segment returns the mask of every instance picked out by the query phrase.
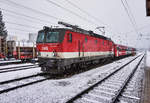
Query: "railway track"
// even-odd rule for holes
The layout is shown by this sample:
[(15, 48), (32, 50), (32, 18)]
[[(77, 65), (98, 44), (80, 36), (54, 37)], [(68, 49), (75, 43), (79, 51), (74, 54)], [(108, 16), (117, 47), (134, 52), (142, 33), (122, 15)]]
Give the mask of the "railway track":
[(21, 64), (23, 62), (19, 61), (14, 61), (12, 62), (8, 62), (0, 63), (0, 67), (1, 66), (12, 64)]
[(8, 72), (17, 71), (24, 70), (31, 69), (39, 67), (38, 65), (25, 65), (27, 66), (22, 66), (12, 67), (4, 68), (0, 69), (0, 73), (4, 73)]
[(47, 78), (43, 77), (47, 74), (40, 73), (38, 74), (28, 76), (15, 79), (5, 81), (1, 82), (0, 83), (0, 94), (8, 92), (19, 88), (27, 86), (41, 82), (42, 82), (49, 79), (50, 78)]
[[(6, 62), (0, 63), (0, 66), (3, 66), (13, 64), (20, 64), (24, 63), (21, 61), (13, 61), (11, 62)], [(34, 63), (39, 61), (37, 60), (35, 60)], [(32, 62), (23, 62), (25, 63), (30, 63)]]
[[(145, 55), (143, 56), (138, 56), (129, 62), (105, 77), (93, 85), (92, 85), (75, 96), (67, 101), (66, 103), (116, 103), (120, 97), (128, 83), (129, 83), (135, 72)], [(130, 67), (130, 64), (134, 65), (135, 66), (131, 68), (133, 69), (129, 69), (128, 64)], [(138, 61), (138, 63), (133, 62), (136, 61), (137, 59)], [(136, 58), (140, 58), (140, 60), (138, 59)]]

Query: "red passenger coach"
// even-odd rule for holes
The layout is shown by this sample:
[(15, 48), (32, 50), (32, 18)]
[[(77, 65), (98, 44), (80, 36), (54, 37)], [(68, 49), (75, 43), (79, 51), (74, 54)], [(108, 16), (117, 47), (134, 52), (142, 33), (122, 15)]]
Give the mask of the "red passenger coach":
[(61, 24), (67, 27), (71, 27), (73, 29), (63, 28), (51, 28), (45, 27), (43, 30), (39, 31), (37, 39), (37, 47), (39, 63), (39, 67), (40, 65), (42, 69), (42, 71), (49, 73), (56, 73), (65, 72), (65, 71), (74, 67), (77, 67), (85, 65), (87, 63), (91, 63), (98, 62), (102, 59), (114, 58), (114, 44), (112, 40), (108, 38), (101, 35), (96, 34), (91, 31), (87, 31), (83, 29), (79, 28), (75, 25), (71, 25), (66, 23), (60, 22), (58, 23)]
[(135, 55), (135, 49), (130, 47), (125, 46), (117, 44), (116, 45), (115, 43), (114, 48), (115, 57), (120, 57), (118, 58), (131, 55)]
[(117, 44), (115, 44), (115, 57), (120, 57), (126, 55), (126, 50), (127, 48), (125, 46)]

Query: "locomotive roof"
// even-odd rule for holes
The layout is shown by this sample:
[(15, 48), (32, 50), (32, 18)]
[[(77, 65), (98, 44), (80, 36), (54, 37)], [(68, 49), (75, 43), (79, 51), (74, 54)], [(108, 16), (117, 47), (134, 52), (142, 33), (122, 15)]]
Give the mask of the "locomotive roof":
[[(80, 33), (91, 36), (98, 38), (105, 39), (103, 40), (108, 40), (113, 42), (111, 39), (101, 35), (97, 34), (92, 31), (86, 31), (88, 32), (75, 30), (74, 29), (64, 28), (51, 28), (53, 29), (50, 28), (48, 29), (55, 30), (59, 30), (68, 31), (66, 30), (70, 31)], [(41, 32), (45, 30), (45, 29), (41, 30), (38, 32)]]

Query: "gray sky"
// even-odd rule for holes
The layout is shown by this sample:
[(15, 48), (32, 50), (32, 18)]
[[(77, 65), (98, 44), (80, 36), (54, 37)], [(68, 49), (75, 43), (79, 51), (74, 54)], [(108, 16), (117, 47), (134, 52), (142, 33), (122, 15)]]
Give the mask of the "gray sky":
[[(78, 25), (83, 28), (85, 29), (92, 30), (97, 33), (102, 35), (101, 31), (96, 30), (96, 27), (101, 26), (105, 26), (106, 28), (106, 32), (105, 36), (110, 37), (111, 37), (114, 42), (120, 44), (136, 47), (150, 47), (150, 28), (149, 30), (150, 24), (150, 17), (146, 17), (145, 0), (126, 0), (128, 3), (128, 7), (131, 11), (134, 17), (136, 22), (136, 26), (138, 34), (135, 31), (133, 26), (129, 19), (129, 18), (121, 2), (121, 0), (67, 0), (69, 1), (76, 5), (83, 10), (87, 12), (94, 17), (92, 17), (82, 12), (81, 11), (70, 4), (65, 0), (48, 0), (54, 2), (58, 4), (64, 8), (68, 9), (74, 13), (74, 14), (71, 13), (62, 9), (51, 3), (46, 0), (0, 0), (0, 8), (2, 9), (4, 21), (6, 21), (6, 27), (8, 31), (9, 35), (17, 35), (19, 39), (20, 40), (24, 38), (28, 38), (28, 33), (31, 32), (35, 33), (46, 25), (49, 26), (54, 25), (58, 25), (57, 22), (63, 20), (63, 21)], [(21, 16), (17, 14), (11, 13), (12, 11), (18, 13), (25, 15), (26, 16)], [(21, 24), (24, 26), (18, 25), (16, 25), (14, 23)], [(37, 19), (32, 19), (28, 16), (35, 18)], [(9, 13), (8, 10), (12, 10)], [(23, 5), (24, 6), (19, 6), (19, 5)], [(17, 3), (17, 5), (15, 4), (13, 3)], [(96, 20), (94, 19), (92, 18), (96, 18)], [(139, 34), (142, 34), (142, 36), (140, 35)], [(24, 17), (27, 16), (29, 17)], [(53, 16), (55, 17), (50, 17)]]

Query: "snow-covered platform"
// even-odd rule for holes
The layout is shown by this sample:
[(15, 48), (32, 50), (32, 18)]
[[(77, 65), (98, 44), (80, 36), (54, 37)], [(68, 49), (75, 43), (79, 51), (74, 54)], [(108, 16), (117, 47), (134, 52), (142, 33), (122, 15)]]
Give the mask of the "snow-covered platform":
[(150, 51), (146, 53), (146, 63), (145, 72), (144, 85), (143, 98), (141, 102), (142, 103), (150, 103)]

